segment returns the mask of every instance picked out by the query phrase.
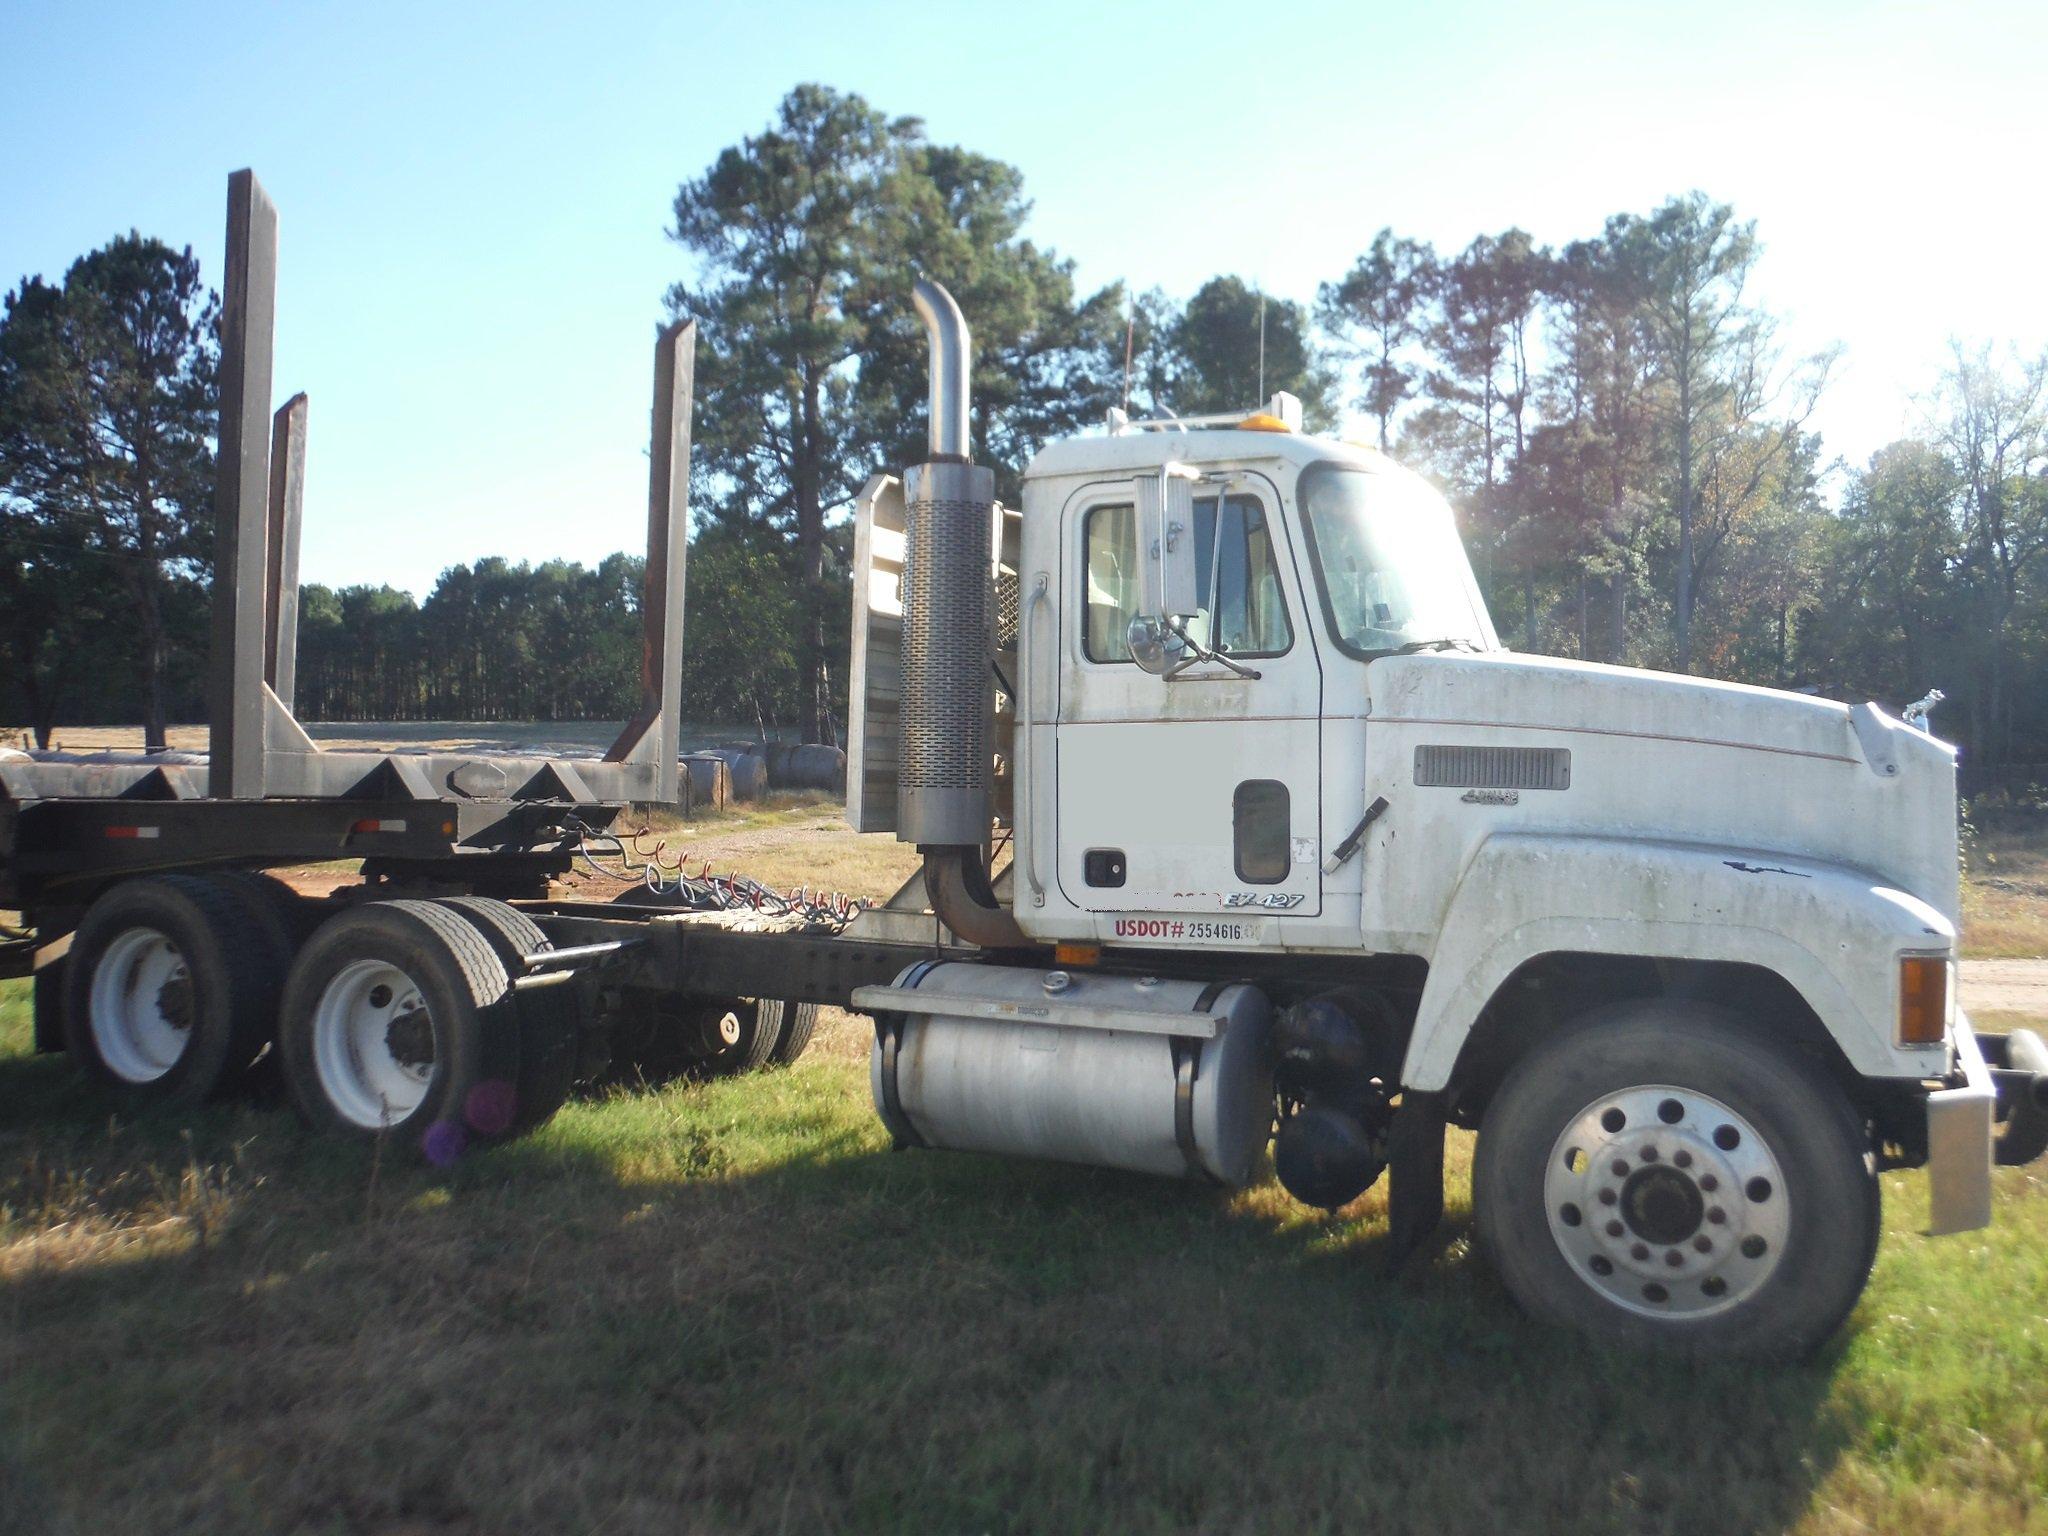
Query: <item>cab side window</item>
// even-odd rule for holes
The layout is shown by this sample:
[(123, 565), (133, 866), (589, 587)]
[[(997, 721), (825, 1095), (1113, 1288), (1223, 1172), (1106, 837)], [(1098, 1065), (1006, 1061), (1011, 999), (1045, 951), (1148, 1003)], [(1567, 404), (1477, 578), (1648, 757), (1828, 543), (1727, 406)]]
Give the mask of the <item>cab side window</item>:
[(1084, 655), (1094, 662), (1128, 662), (1131, 658), (1127, 631), (1139, 605), (1139, 576), (1134, 506), (1124, 504), (1095, 506), (1087, 513), (1084, 528)]
[[(1273, 657), (1290, 649), (1293, 633), (1282, 595), (1273, 535), (1263, 505), (1253, 496), (1230, 496), (1224, 501), (1220, 526), (1217, 497), (1195, 500), (1196, 589), (1204, 595), (1204, 609), (1188, 626), (1190, 635), (1207, 647), (1236, 656)], [(1134, 508), (1127, 503), (1090, 508), (1084, 520), (1084, 655), (1093, 662), (1128, 662), (1131, 657), (1126, 633), (1140, 603), (1139, 569)]]

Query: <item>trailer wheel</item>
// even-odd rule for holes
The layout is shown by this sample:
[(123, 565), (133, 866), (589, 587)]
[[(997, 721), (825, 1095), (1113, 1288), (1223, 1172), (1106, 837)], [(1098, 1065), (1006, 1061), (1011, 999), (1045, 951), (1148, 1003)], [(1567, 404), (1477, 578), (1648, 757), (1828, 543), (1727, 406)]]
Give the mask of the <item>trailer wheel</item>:
[(237, 1074), (242, 1088), (259, 1101), (275, 1102), (283, 1093), (274, 1040), (285, 980), (295, 953), (317, 924), (309, 905), (281, 881), (260, 872), (242, 870), (214, 870), (200, 877), (222, 889), (240, 908), (245, 920), (271, 956), (260, 1004), (263, 1021), (263, 1036), (258, 1055)]
[(1480, 1131), (1473, 1181), (1477, 1235), (1509, 1290), (1530, 1313), (1614, 1342), (1704, 1354), (1800, 1356), (1821, 1345), (1854, 1307), (1874, 1260), (1879, 1228), (1879, 1191), (1867, 1137), (1844, 1093), (1823, 1071), (1761, 1031), (1708, 1007), (1650, 1001), (1603, 1014), (1538, 1048), (1519, 1064), (1488, 1106)]
[(185, 874), (127, 880), (100, 896), (82, 918), (65, 964), (64, 1035), (66, 1048), (91, 1076), (106, 1084), (161, 1102), (194, 1103), (209, 1096), (254, 1060), (268, 1037), (282, 960), (231, 893), (208, 880)]
[[(565, 983), (513, 992), (519, 1034), (518, 1071), (512, 1129), (521, 1133), (545, 1122), (565, 1103), (578, 1072), (579, 1022), (573, 986)], [(436, 904), (462, 915), (494, 949), (510, 977), (517, 979), (524, 956), (553, 950), (553, 942), (530, 916), (502, 901), (486, 897), (465, 896), (439, 899)]]
[(708, 1074), (722, 1076), (739, 1075), (759, 1070), (768, 1064), (781, 1034), (781, 1019), (778, 1004), (752, 999), (720, 999), (695, 1005), (690, 1014), (702, 1043), (697, 1065)]
[(776, 1036), (768, 1058), (771, 1064), (788, 1065), (800, 1058), (812, 1039), (818, 1016), (818, 1004), (809, 1002), (798, 1003), (777, 999), (763, 999), (758, 1002), (765, 1026), (772, 1022)]
[(519, 1067), (519, 1024), (505, 966), (483, 935), (465, 918), (430, 902), (398, 899), (356, 907), (330, 919), (300, 953), (287, 983), (278, 1044), (288, 1089), (301, 1116), (316, 1129), (360, 1140), (386, 1135), (419, 1148), (431, 1162), (451, 1162), (473, 1137), (498, 1137), (513, 1129)]
[(286, 963), (319, 924), (319, 905), (293, 891), (286, 883), (266, 873), (249, 870), (212, 871), (205, 877), (230, 889), (242, 899), (253, 921), (260, 925)]

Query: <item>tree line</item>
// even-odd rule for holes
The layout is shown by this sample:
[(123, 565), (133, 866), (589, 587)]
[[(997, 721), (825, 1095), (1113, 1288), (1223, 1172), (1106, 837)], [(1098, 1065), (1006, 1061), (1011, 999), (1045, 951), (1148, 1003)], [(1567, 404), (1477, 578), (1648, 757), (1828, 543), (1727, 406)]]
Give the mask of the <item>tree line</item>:
[[(687, 266), (665, 308), (700, 320), (685, 712), (831, 740), (845, 717), (850, 502), (869, 472), (923, 456), (924, 339), (904, 297), (912, 270), (946, 282), (975, 326), (976, 451), (1014, 500), (1020, 466), (1047, 440), (1098, 428), (1108, 407), (1186, 415), (1251, 406), (1280, 388), (1299, 395), (1312, 430), (1359, 422), (1364, 439), (1436, 478), (1451, 497), (1498, 627), (1515, 648), (1903, 703), (1936, 686), (1950, 696), (1935, 724), (1982, 765), (2048, 759), (2048, 360), (1961, 344), (1924, 391), (1922, 427), (1857, 467), (1832, 460), (1810, 422), (1840, 358), (1786, 353), (1779, 319), (1751, 298), (1760, 238), (1729, 206), (1692, 192), (1553, 248), (1512, 227), (1447, 253), (1387, 229), (1304, 305), (1219, 274), (1185, 300), (1117, 285), (1081, 292), (1072, 260), (1031, 240), (1022, 172), (829, 88), (798, 86), (768, 124), (677, 188), (671, 230)], [(209, 550), (216, 308), (190, 255), (132, 233), (81, 259), (58, 285), (24, 278), (0, 321), (0, 714), (27, 721), (197, 717)], [(627, 714), (636, 692), (639, 561), (617, 554), (592, 566), (484, 561), (446, 571), (423, 603), (384, 587), (303, 590), (299, 708), (310, 718), (592, 718)]]

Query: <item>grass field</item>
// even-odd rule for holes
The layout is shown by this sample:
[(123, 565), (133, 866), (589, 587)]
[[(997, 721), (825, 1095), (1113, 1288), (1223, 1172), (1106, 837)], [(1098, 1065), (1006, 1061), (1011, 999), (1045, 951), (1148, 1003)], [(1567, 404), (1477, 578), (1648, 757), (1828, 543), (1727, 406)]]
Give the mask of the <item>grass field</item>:
[[(434, 1172), (312, 1141), (281, 1108), (234, 1103), (185, 1117), (127, 1119), (77, 1083), (61, 1059), (30, 1058), (25, 993), (0, 987), (0, 1531), (795, 1531), (2048, 1532), (2048, 1174), (2002, 1170), (1993, 1228), (1959, 1239), (1925, 1241), (1923, 1178), (1886, 1176), (1886, 1238), (1869, 1294), (1829, 1352), (1798, 1370), (1701, 1367), (1597, 1352), (1522, 1320), (1470, 1249), (1466, 1141), (1453, 1145), (1451, 1209), (1441, 1245), (1397, 1279), (1383, 1271), (1384, 1190), (1329, 1218), (1293, 1205), (1268, 1181), (1234, 1196), (1110, 1173), (889, 1150), (867, 1104), (864, 1031), (837, 1017), (792, 1071), (579, 1101), (533, 1138)], [(793, 881), (831, 845), (842, 885), (886, 890), (903, 861), (887, 839), (852, 848), (815, 803), (670, 830), (704, 854)], [(2048, 915), (2020, 892), (2015, 933)], [(2030, 856), (2019, 832), (2002, 867)]]

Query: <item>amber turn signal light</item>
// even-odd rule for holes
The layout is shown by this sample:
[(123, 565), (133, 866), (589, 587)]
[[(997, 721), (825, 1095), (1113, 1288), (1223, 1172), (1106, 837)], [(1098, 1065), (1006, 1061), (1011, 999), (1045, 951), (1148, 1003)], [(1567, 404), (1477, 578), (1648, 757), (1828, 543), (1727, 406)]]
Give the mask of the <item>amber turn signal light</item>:
[(1946, 956), (1906, 956), (1900, 962), (1899, 1017), (1898, 1040), (1903, 1045), (1936, 1045), (1942, 1042), (1946, 1034), (1948, 1007), (1949, 966)]

